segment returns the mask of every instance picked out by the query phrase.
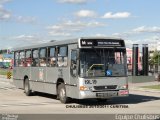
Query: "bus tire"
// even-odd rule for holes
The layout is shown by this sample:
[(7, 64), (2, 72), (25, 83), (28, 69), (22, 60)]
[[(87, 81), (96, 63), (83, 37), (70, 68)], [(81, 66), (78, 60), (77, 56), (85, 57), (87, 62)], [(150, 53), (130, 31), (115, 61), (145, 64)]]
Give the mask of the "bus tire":
[(29, 83), (29, 79), (27, 77), (24, 82), (24, 91), (26, 95), (26, 96), (30, 96), (32, 92), (31, 92)]
[(60, 102), (65, 104), (68, 103), (69, 99), (66, 95), (66, 91), (65, 86), (62, 82), (58, 87), (58, 94), (59, 100), (62, 101)]

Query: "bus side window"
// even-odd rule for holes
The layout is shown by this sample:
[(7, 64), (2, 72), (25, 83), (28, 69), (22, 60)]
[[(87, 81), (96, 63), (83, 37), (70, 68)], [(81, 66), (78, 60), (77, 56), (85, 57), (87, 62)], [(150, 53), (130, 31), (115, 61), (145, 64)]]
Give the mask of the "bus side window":
[(51, 67), (55, 67), (56, 65), (56, 59), (55, 52), (56, 54), (55, 49), (56, 48), (52, 47), (48, 49), (48, 66)]
[(19, 61), (19, 66), (24, 67), (25, 65), (25, 52), (23, 51), (20, 52)]
[(68, 59), (67, 61), (68, 56), (67, 51), (68, 53), (67, 47), (65, 46), (57, 48), (59, 49), (58, 52), (58, 65), (59, 67), (66, 66), (67, 66)]
[(47, 64), (46, 57), (46, 53), (47, 49), (46, 48), (42, 48), (41, 50), (40, 48), (40, 60), (39, 58), (40, 62), (40, 66), (42, 67), (45, 67)]
[(39, 62), (38, 57), (39, 57), (38, 53), (38, 49), (36, 49), (32, 51), (32, 66), (34, 67), (38, 67), (39, 66)]
[(31, 54), (31, 50), (29, 50), (27, 51), (26, 52), (25, 60), (26, 64), (25, 62), (26, 66), (26, 67), (31, 66), (32, 60)]

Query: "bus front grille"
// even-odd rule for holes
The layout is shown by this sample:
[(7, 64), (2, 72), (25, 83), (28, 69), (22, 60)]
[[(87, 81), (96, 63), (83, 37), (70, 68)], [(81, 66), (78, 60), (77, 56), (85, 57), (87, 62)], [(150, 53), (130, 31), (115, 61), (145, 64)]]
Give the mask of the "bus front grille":
[(106, 86), (94, 86), (94, 88), (93, 86), (94, 90), (100, 91), (103, 90), (101, 91), (108, 90), (113, 90), (114, 88), (114, 91), (117, 87), (117, 85), (110, 85)]

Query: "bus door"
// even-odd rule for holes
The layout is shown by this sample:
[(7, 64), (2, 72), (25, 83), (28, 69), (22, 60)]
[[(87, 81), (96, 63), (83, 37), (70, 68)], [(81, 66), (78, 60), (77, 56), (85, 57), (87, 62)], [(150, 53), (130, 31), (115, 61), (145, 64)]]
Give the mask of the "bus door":
[(70, 71), (70, 84), (71, 88), (70, 86), (70, 91), (74, 91), (75, 91), (70, 94), (72, 98), (73, 96), (73, 98), (78, 96), (77, 92), (76, 92), (77, 91), (79, 90), (77, 89), (78, 83), (78, 64), (79, 64), (77, 59), (78, 57), (78, 51), (76, 48), (75, 50), (71, 50), (71, 56)]
[(42, 58), (39, 58), (38, 56), (39, 52), (38, 49), (36, 49), (32, 51), (33, 56), (32, 60), (31, 75), (31, 80), (33, 81), (32, 86), (33, 90), (41, 92), (44, 92), (44, 85), (43, 83), (45, 82), (46, 74), (46, 59)]

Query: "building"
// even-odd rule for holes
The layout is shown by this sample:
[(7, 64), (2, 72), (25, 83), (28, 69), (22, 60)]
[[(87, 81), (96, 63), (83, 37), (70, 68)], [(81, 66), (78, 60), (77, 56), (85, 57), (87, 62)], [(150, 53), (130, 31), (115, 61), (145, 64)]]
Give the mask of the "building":
[(0, 67), (3, 68), (7, 68), (11, 66), (13, 66), (13, 54), (8, 51), (10, 50), (0, 50)]
[[(128, 71), (131, 72), (132, 70), (132, 62), (133, 64), (132, 59), (132, 49), (128, 48), (126, 48), (127, 58), (127, 63)], [(142, 54), (139, 49), (138, 56), (138, 70), (141, 71), (142, 69)]]

